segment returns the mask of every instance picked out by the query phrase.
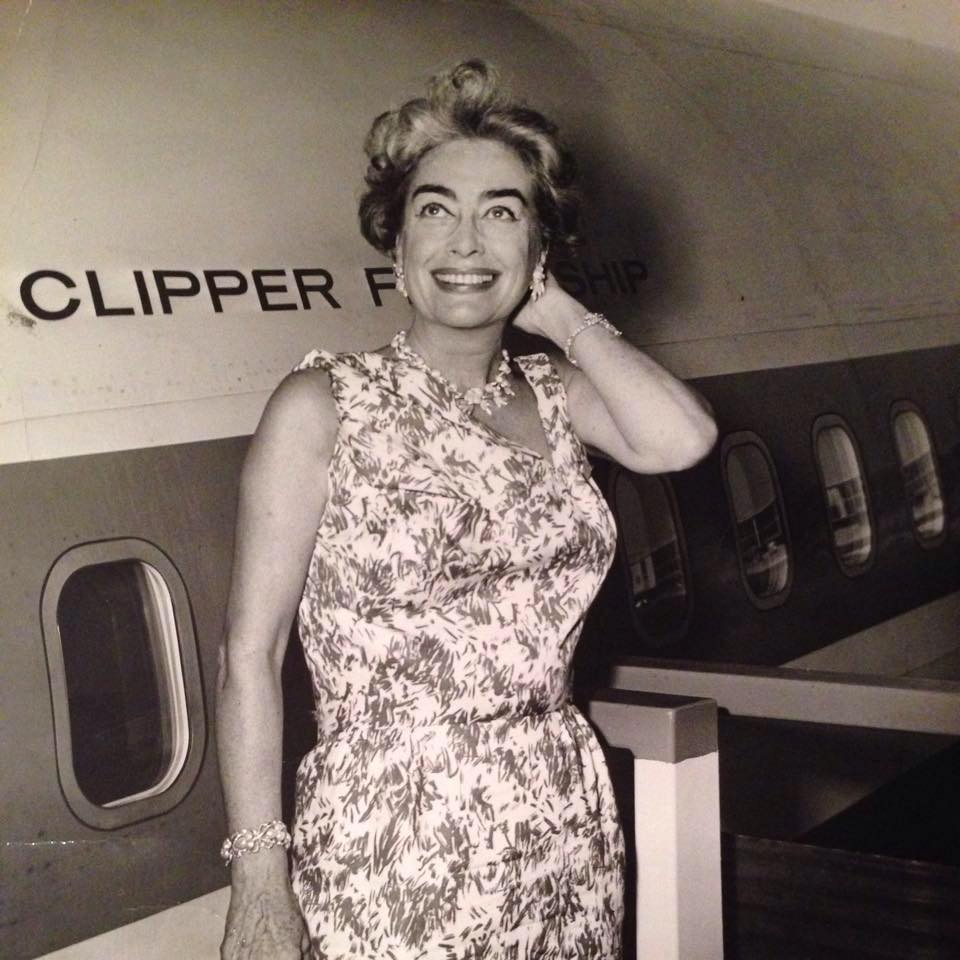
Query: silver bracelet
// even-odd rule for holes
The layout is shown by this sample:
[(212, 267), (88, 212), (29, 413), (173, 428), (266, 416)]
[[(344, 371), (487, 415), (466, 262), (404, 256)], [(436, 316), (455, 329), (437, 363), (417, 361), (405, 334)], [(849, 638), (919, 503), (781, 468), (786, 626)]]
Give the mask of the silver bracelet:
[(594, 326), (600, 326), (615, 337), (619, 337), (623, 334), (615, 327), (600, 313), (592, 312), (586, 314), (581, 323), (565, 341), (563, 348), (567, 360), (575, 367), (580, 367), (572, 355), (571, 351), (574, 341), (582, 332)]
[(285, 849), (290, 847), (292, 840), (291, 836), (284, 823), (280, 820), (270, 820), (252, 829), (248, 828), (242, 829), (228, 837), (223, 843), (220, 850), (220, 855), (228, 865), (235, 859), (247, 853), (252, 853), (275, 846), (281, 846)]

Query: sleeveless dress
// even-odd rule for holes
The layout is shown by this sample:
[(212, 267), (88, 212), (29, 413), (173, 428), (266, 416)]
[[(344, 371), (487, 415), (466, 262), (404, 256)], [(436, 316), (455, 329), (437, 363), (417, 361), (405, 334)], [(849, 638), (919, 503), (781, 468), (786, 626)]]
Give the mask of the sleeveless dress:
[(429, 371), (381, 354), (310, 352), (298, 367), (328, 371), (340, 425), (329, 470), (329, 497), (320, 524), (299, 611), (299, 628), (316, 700), (319, 741), (298, 768), (292, 880), (309, 930), (314, 958), (400, 960), (613, 960), (621, 955), (623, 842), (604, 759), (592, 730), (569, 700), (569, 667), (585, 614), (611, 562), (615, 529), (568, 418), (563, 384), (545, 354), (516, 358), (514, 362), (534, 391), (551, 454), (549, 461), (464, 414), (447, 385)]

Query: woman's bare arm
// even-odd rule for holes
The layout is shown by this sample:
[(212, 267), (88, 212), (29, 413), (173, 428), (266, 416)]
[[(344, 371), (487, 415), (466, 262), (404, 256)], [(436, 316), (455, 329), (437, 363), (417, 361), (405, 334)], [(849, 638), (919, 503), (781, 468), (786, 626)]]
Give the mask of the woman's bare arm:
[[(708, 403), (693, 390), (627, 341), (596, 325), (578, 334), (570, 350), (580, 367), (575, 367), (560, 355), (555, 360), (565, 384), (572, 426), (580, 439), (638, 473), (660, 473), (687, 468), (703, 458), (716, 442), (717, 430)], [(515, 322), (524, 330), (546, 336), (561, 348), (581, 324), (587, 310), (561, 288), (551, 276), (543, 299), (528, 303)]]
[(590, 328), (578, 337), (573, 354), (579, 365), (579, 370), (561, 356), (553, 357), (565, 384), (570, 418), (576, 434), (587, 444), (598, 449), (637, 473), (659, 473), (687, 469), (707, 455), (715, 443), (717, 432), (709, 404), (700, 394), (667, 371), (641, 350), (605, 331)]
[[(323, 371), (308, 371), (288, 376), (271, 397), (250, 446), (241, 477), (234, 564), (218, 678), (217, 732), (220, 767), (230, 833), (281, 817), (280, 780), (282, 737), (282, 698), (280, 672), (289, 633), (297, 609), (327, 492), (327, 472), (337, 428), (336, 413), (328, 379)], [(231, 864), (232, 895), (222, 952), (223, 957), (299, 957), (303, 948), (303, 926), (290, 889), (285, 851), (278, 847), (240, 856)]]

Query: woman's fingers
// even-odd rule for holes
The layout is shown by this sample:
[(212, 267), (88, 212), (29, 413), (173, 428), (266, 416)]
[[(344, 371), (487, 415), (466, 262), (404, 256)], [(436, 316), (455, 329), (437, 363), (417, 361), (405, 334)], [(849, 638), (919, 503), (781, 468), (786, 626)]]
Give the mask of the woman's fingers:
[(535, 302), (531, 297), (514, 319), (515, 326), (528, 333), (535, 334), (551, 340), (559, 345), (564, 338), (564, 332), (569, 326), (571, 321), (583, 316), (585, 308), (562, 288), (551, 273), (547, 273), (544, 294)]
[(290, 890), (260, 890), (249, 896), (232, 897), (220, 953), (221, 960), (302, 960), (309, 957), (309, 940), (304, 922)]

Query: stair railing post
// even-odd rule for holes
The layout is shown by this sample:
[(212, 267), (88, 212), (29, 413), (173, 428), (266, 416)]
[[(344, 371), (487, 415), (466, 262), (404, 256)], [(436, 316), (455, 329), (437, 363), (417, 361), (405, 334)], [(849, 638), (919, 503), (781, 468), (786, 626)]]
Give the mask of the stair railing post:
[(622, 690), (605, 690), (594, 696), (588, 707), (589, 716), (609, 745), (630, 750), (634, 758), (634, 802), (637, 873), (637, 960), (721, 960), (723, 954), (717, 728), (717, 708), (715, 700)]

